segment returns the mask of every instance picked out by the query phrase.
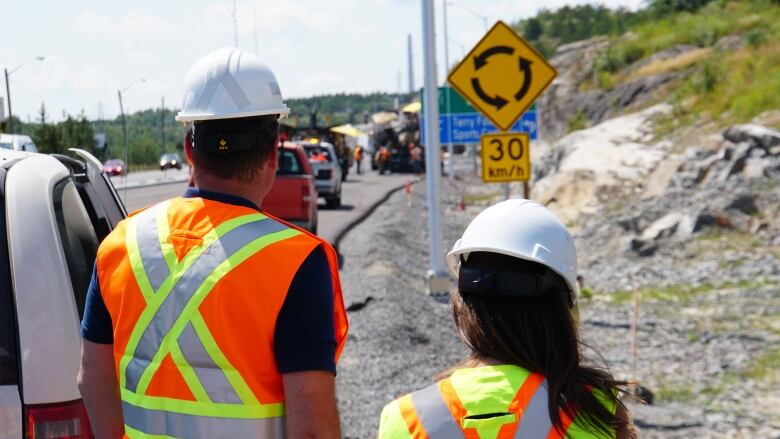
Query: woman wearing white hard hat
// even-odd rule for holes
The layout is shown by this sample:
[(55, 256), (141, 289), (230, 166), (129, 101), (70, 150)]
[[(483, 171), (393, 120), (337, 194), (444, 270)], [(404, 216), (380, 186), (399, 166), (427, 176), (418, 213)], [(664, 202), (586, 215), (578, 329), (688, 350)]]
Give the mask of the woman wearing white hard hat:
[(438, 383), (395, 400), (383, 409), (379, 438), (427, 438), (431, 439), (476, 438), (635, 438), (627, 410), (619, 398), (618, 382), (606, 371), (583, 365), (577, 328), (576, 250), (571, 236), (563, 224), (542, 205), (528, 200), (513, 199), (489, 207), (474, 219), (448, 255), (448, 263), (458, 278), (458, 290), (451, 302), (455, 323), (463, 340), (472, 351), (468, 358), (445, 374)]

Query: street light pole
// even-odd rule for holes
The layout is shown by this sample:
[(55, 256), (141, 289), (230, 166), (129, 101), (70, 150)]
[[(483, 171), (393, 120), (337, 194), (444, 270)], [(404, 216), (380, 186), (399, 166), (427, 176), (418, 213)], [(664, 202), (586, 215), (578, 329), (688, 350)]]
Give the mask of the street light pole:
[(127, 186), (127, 180), (129, 172), (130, 161), (129, 160), (129, 144), (127, 128), (126, 117), (123, 107), (122, 93), (126, 91), (131, 87), (137, 83), (147, 81), (143, 78), (131, 83), (124, 88), (117, 90), (121, 116), (125, 148), (125, 185), (123, 193), (124, 201), (126, 206)]
[(11, 103), (11, 99), (9, 83), (9, 73), (7, 68), (4, 69), (6, 89), (6, 94), (8, 102), (8, 133), (13, 135), (13, 120)]
[(10, 91), (9, 80), (9, 76), (16, 71), (28, 63), (35, 60), (42, 61), (46, 58), (43, 56), (38, 56), (33, 58), (32, 58), (25, 61), (10, 71), (6, 68), (4, 68), (5, 81), (6, 87), (6, 94), (8, 102), (8, 133), (13, 135), (13, 123), (12, 108)]
[(452, 132), (451, 125), (452, 118), (450, 113), (451, 109), (450, 105), (451, 91), (446, 85), (446, 78), (448, 74), (450, 66), (449, 57), (448, 17), (447, 10), (447, 0), (442, 0), (443, 8), (444, 41), (445, 51), (445, 104), (447, 116), (447, 150), (449, 158), (448, 167), (448, 179), (452, 185), (454, 173), (454, 150), (451, 137)]
[(438, 87), (436, 67), (435, 32), (434, 5), (433, 0), (421, 0), (424, 47), (424, 93), (426, 105), (425, 113), (425, 132), (427, 197), (429, 213), (428, 220), (429, 226), (431, 267), (427, 274), (429, 292), (435, 294), (449, 292), (449, 280), (445, 270), (443, 256), (443, 238), (441, 226), (442, 219), (440, 209), (440, 157), (438, 96)]

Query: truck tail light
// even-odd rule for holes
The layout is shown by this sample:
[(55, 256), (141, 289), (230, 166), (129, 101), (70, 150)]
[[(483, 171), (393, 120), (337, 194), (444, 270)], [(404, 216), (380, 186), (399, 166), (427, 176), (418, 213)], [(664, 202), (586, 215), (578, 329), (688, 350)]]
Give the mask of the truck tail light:
[(301, 206), (303, 210), (307, 210), (310, 206), (311, 198), (310, 188), (309, 185), (304, 185), (301, 189)]
[(26, 439), (87, 439), (93, 437), (85, 409), (81, 400), (58, 404), (33, 405), (25, 406)]

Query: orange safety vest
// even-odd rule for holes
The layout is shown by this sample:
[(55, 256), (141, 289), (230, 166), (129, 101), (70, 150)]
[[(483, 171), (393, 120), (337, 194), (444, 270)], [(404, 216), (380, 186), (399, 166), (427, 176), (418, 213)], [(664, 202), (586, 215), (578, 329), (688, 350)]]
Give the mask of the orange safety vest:
[(275, 364), (274, 335), (276, 320), (294, 276), (311, 251), (322, 245), (329, 263), (334, 297), (334, 331), (337, 343), (336, 361), (345, 343), (348, 325), (342, 297), (336, 254), (329, 244), (316, 236), (253, 209), (200, 198), (175, 198), (134, 214), (120, 224), (101, 244), (96, 259), (101, 294), (112, 320), (114, 335), (114, 352), (123, 407), (126, 437), (157, 435), (184, 437), (284, 437), (284, 395), (282, 378)]

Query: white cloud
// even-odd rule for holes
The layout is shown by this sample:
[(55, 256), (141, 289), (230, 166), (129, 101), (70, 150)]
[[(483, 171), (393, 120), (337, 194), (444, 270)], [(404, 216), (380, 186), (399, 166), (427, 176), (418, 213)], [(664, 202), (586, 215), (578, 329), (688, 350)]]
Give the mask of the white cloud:
[(131, 11), (126, 12), (123, 16), (115, 18), (88, 10), (84, 10), (73, 21), (73, 25), (81, 32), (89, 34), (118, 38), (125, 42), (131, 43), (137, 41), (159, 40), (161, 38), (181, 38), (186, 37), (182, 29), (169, 23), (158, 16)]

